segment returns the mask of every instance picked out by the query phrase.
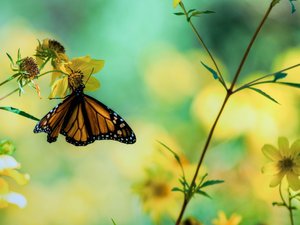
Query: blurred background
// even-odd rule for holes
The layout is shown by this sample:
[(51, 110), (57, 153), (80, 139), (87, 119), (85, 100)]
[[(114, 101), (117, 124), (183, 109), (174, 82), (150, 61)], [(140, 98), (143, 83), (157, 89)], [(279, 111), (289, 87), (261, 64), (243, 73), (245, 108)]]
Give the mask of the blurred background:
[[(112, 224), (111, 217), (118, 225), (141, 224), (173, 224), (177, 217), (183, 197), (177, 192), (169, 191), (175, 186), (179, 186), (178, 177), (182, 174), (173, 157), (157, 141), (165, 143), (182, 157), (187, 176), (191, 177), (211, 125), (225, 95), (222, 88), (202, 65), (200, 61), (212, 67), (212, 63), (200, 46), (185, 18), (172, 14), (180, 9), (173, 9), (171, 0), (144, 1), (96, 0), (10, 1), (2, 0), (0, 12), (0, 77), (3, 81), (12, 73), (6, 51), (15, 58), (19, 47), (23, 57), (33, 55), (39, 40), (46, 38), (55, 39), (64, 45), (69, 58), (89, 55), (93, 58), (105, 60), (105, 68), (95, 76), (101, 81), (101, 88), (95, 92), (88, 93), (119, 113), (130, 125), (136, 133), (137, 141), (135, 145), (126, 145), (112, 141), (98, 141), (85, 147), (76, 147), (67, 143), (61, 134), (57, 142), (50, 144), (46, 141), (46, 134), (33, 134), (34, 121), (0, 110), (0, 138), (12, 140), (17, 148), (14, 156), (22, 165), (22, 171), (30, 174), (32, 180), (25, 186), (11, 188), (27, 197), (28, 205), (24, 210), (12, 205), (0, 211), (0, 224), (11, 225), (53, 225), (60, 224), (87, 225)], [(185, 217), (193, 217), (207, 225), (223, 210), (228, 216), (234, 213), (242, 215), (242, 225), (289, 225), (288, 212), (282, 208), (272, 207), (272, 201), (280, 201), (277, 188), (269, 188), (270, 177), (261, 174), (261, 168), (267, 161), (262, 154), (261, 147), (266, 143), (277, 145), (277, 136), (286, 136), (291, 142), (300, 137), (299, 114), (299, 90), (275, 85), (266, 85), (260, 87), (281, 103), (277, 105), (250, 90), (239, 93), (230, 100), (219, 123), (209, 150), (202, 173), (209, 172), (209, 179), (223, 179), (226, 183), (208, 188), (208, 192), (214, 199), (207, 199), (197, 196), (186, 211)], [(187, 9), (211, 10), (217, 12), (192, 20), (215, 56), (227, 82), (231, 79), (250, 39), (268, 6), (270, 0), (185, 0)], [(300, 59), (300, 5), (295, 1), (297, 12), (291, 15), (291, 6), (287, 0), (283, 0), (271, 14), (252, 50), (239, 79), (238, 84), (298, 63)], [(50, 92), (50, 76), (38, 80), (43, 98), (39, 99), (33, 88), (25, 87), (25, 94), (19, 97), (17, 93), (1, 101), (0, 105), (15, 107), (41, 118), (60, 101), (47, 99)], [(0, 97), (17, 87), (17, 83), (13, 81), (0, 88)], [(286, 81), (299, 82), (300, 68), (290, 71)], [(296, 216), (300, 221), (300, 213), (296, 211)]]

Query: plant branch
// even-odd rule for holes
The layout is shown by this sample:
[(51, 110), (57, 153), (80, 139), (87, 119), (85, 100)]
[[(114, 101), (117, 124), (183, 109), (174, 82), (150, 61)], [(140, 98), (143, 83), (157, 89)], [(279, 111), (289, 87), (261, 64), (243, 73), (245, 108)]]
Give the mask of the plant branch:
[[(8, 97), (16, 92), (31, 82), (31, 80), (27, 81), (25, 81), (27, 82), (23, 85), (10, 92), (4, 96), (0, 98), (0, 101)], [(49, 73), (56, 72), (60, 72), (64, 74), (66, 74), (59, 70), (51, 70), (53, 71), (48, 71), (39, 75), (37, 78), (39, 78)]]
[(243, 67), (247, 59), (251, 49), (260, 31), (268, 17), (271, 11), (275, 5), (274, 4), (274, 0), (273, 0), (264, 16), (254, 34), (250, 42), (239, 65), (230, 87), (229, 90), (233, 91), (234, 85), (235, 85)]
[(189, 17), (184, 5), (182, 1), (179, 3), (185, 15), (187, 20), (196, 36), (199, 42), (203, 47), (206, 51), (211, 59), (218, 73), (220, 80), (221, 84), (223, 85), (226, 90), (228, 89), (225, 82), (221, 72), (212, 54), (206, 45), (204, 41), (195, 27), (191, 20), (192, 19), (188, 19)]
[[(211, 128), (203, 149), (194, 175), (188, 192), (188, 197), (192, 192), (193, 188), (195, 185), (198, 174), (201, 166), (204, 160), (206, 154), (216, 126), (225, 107), (228, 100), (233, 93), (232, 91), (241, 71), (250, 51), (252, 46), (255, 41), (258, 34), (266, 20), (271, 11), (274, 6), (274, 0), (273, 0), (263, 18), (255, 32), (248, 46), (239, 66), (236, 73), (234, 77), (231, 85), (229, 89), (226, 88), (227, 92), (227, 93), (218, 114)], [(183, 216), (187, 206), (190, 200), (190, 198), (188, 198), (184, 197), (184, 200), (178, 217), (176, 221), (176, 225), (180, 225)], [(197, 31), (193, 25), (190, 21), (189, 22), (198, 38), (201, 44), (204, 44), (204, 43)], [(187, 14), (184, 8), (184, 6), (182, 2), (180, 2), (180, 4), (186, 14)], [(208, 49), (206, 48), (206, 49), (209, 53)], [(205, 47), (207, 46), (205, 45), (203, 46)]]
[(271, 77), (278, 73), (284, 72), (295, 68), (300, 66), (300, 62), (299, 64), (294, 65), (281, 70), (270, 74), (268, 74), (262, 77), (256, 79), (250, 82), (245, 84), (233, 91), (233, 93), (235, 93), (245, 88), (256, 85), (256, 84), (267, 83), (271, 83), (274, 81), (268, 82), (270, 81), (266, 82), (257, 82), (264, 79), (265, 79), (269, 77)]

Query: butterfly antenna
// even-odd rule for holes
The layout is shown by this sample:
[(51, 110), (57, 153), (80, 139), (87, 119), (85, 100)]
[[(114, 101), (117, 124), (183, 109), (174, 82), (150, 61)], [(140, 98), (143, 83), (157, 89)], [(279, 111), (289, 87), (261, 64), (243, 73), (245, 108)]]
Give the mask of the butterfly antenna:
[(94, 71), (94, 68), (92, 68), (91, 72), (88, 77), (84, 85), (86, 85), (86, 84), (90, 78)]

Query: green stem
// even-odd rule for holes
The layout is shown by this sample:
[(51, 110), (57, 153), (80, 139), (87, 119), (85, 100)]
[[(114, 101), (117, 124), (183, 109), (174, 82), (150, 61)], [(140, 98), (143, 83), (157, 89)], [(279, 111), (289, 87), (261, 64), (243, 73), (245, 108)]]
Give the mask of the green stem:
[[(18, 91), (29, 83), (30, 83), (30, 80), (28, 81), (23, 85), (21, 87), (17, 88), (14, 90), (10, 92), (4, 96), (0, 98), (0, 101), (8, 97)], [(48, 71), (39, 75), (37, 78), (41, 78), (40, 77), (45, 75), (49, 73), (56, 72), (61, 72), (63, 74), (68, 75), (59, 70), (50, 70), (52, 71)]]
[(192, 19), (188, 19), (189, 17), (184, 5), (183, 2), (181, 2), (179, 3), (188, 21), (199, 42), (203, 47), (206, 51), (211, 59), (218, 73), (220, 80), (221, 83), (227, 91), (227, 87), (223, 77), (219, 68), (212, 54), (206, 45), (204, 41), (195, 27), (191, 20)]
[[(230, 97), (233, 93), (232, 91), (237, 80), (249, 53), (258, 34), (265, 22), (273, 7), (274, 7), (273, 2), (273, 0), (255, 32), (248, 46), (239, 66), (235, 75), (233, 79), (233, 81), (229, 89), (227, 89), (227, 93), (221, 107), (217, 116), (211, 128), (203, 149), (198, 163), (196, 168), (195, 173), (191, 182), (189, 191), (187, 195), (189, 196), (192, 192), (192, 188), (194, 187), (200, 168), (204, 160), (206, 154), (216, 126), (228, 101)], [(181, 210), (175, 224), (180, 225), (183, 216), (190, 199), (188, 199), (185, 197), (182, 205)], [(199, 39), (200, 35), (198, 37), (197, 33), (196, 29), (194, 30), (199, 40), (201, 42), (201, 38)], [(184, 6), (181, 1), (180, 5), (183, 9), (185, 7)], [(191, 22), (190, 23), (192, 26)]]
[[(300, 64), (296, 64), (296, 65), (291, 66), (287, 68), (281, 70), (270, 74), (268, 74), (262, 77), (256, 79), (250, 82), (245, 84), (238, 88), (233, 91), (233, 93), (235, 93), (239, 91), (241, 91), (241, 90), (254, 85), (264, 83), (262, 82), (256, 82), (273, 76), (275, 75), (275, 74), (287, 71), (300, 66)], [(267, 81), (267, 83), (271, 83), (274, 81)]]
[(0, 82), (0, 86), (1, 86), (6, 83), (12, 80), (18, 76), (19, 75), (21, 74), (19, 73), (15, 73), (17, 74), (14, 74), (10, 77), (1, 83)]
[(291, 194), (289, 190), (289, 189), (288, 187), (289, 201), (288, 207), (290, 219), (291, 223), (291, 225), (294, 225), (293, 212), (292, 202), (292, 198)]

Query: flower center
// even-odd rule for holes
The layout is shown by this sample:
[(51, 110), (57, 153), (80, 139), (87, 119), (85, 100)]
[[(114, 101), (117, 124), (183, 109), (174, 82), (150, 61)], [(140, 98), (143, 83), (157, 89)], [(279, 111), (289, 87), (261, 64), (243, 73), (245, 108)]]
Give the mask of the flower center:
[(65, 53), (65, 49), (58, 41), (54, 40), (49, 40), (49, 48), (54, 51), (58, 53)]
[(153, 196), (158, 198), (162, 198), (168, 195), (169, 194), (169, 190), (167, 185), (164, 183), (156, 183), (152, 182), (148, 185), (151, 186)]
[(23, 61), (20, 64), (20, 70), (27, 73), (23, 73), (23, 76), (26, 78), (32, 79), (36, 77), (39, 73), (39, 69), (38, 66), (35, 61), (32, 57), (27, 57), (21, 60)]
[(286, 170), (284, 171), (292, 170), (293, 166), (295, 165), (293, 160), (292, 159), (287, 157), (288, 158), (284, 157), (283, 159), (278, 162), (278, 165), (281, 170)]
[(71, 75), (70, 73), (68, 79), (69, 87), (74, 91), (81, 85), (83, 84), (83, 73), (81, 71), (77, 70), (78, 71), (72, 71)]

